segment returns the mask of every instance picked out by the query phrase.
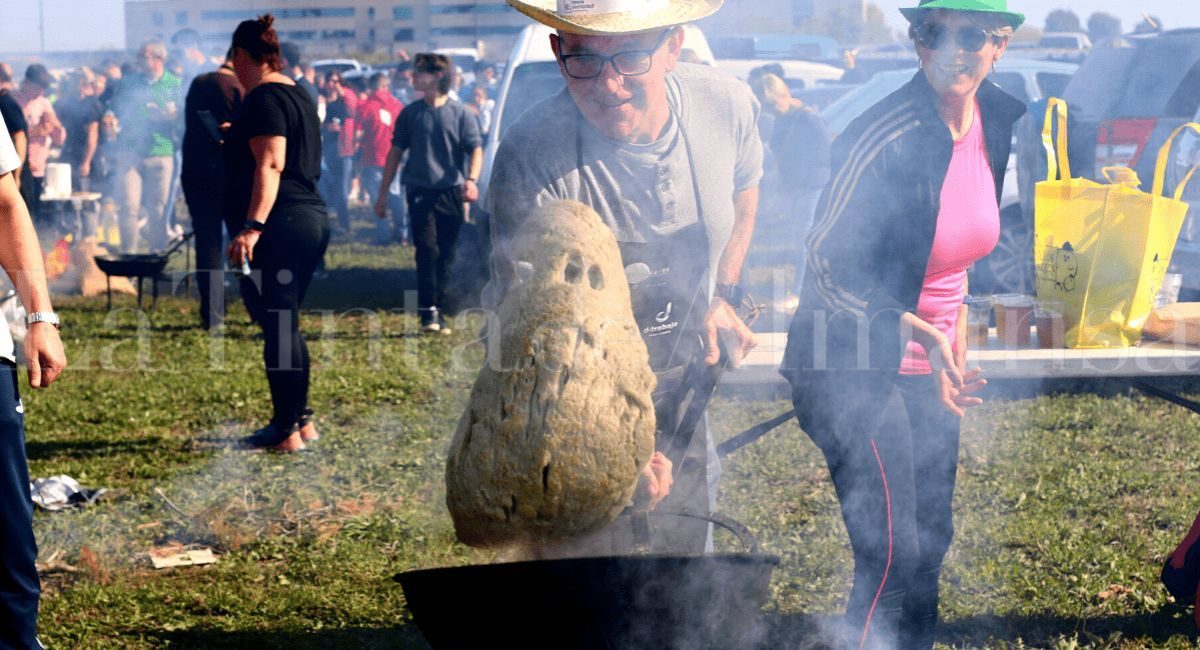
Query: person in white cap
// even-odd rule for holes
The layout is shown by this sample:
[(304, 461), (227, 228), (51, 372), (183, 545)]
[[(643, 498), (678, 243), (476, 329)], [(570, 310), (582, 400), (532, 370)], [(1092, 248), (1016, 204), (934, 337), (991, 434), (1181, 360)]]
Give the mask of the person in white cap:
[[(679, 26), (715, 13), (724, 0), (507, 0), (513, 7), (558, 31), (549, 38), (567, 89), (532, 106), (506, 133), (497, 153), (488, 199), (493, 244), (492, 279), (484, 294), (485, 306), (498, 304), (512, 279), (515, 261), (509, 257), (506, 243), (535, 206), (554, 200), (575, 200), (593, 207), (615, 234), (630, 285), (634, 311), (659, 381), (654, 397), (660, 434), (673, 431), (681, 418), (684, 368), (696, 357), (713, 366), (720, 362), (722, 343), (734, 365), (756, 344), (753, 335), (734, 311), (743, 302), (738, 279), (753, 230), (762, 168), (762, 147), (756, 128), (759, 105), (745, 84), (710, 67), (679, 62), (685, 31)], [(661, 510), (684, 509), (703, 514), (713, 508), (719, 467), (702, 418)], [(700, 552), (711, 546), (707, 525), (687, 522), (653, 531), (654, 550)]]

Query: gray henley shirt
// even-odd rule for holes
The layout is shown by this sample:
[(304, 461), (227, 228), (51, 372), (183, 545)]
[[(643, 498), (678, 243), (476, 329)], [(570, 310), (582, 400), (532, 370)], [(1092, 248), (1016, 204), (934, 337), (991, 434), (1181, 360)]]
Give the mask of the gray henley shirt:
[[(514, 261), (508, 256), (508, 244), (524, 218), (538, 206), (554, 200), (574, 200), (592, 206), (621, 242), (645, 242), (654, 237), (669, 235), (696, 222), (701, 214), (709, 243), (709, 291), (713, 282), (712, 274), (729, 239), (735, 219), (734, 195), (757, 186), (762, 176), (762, 146), (756, 126), (759, 106), (746, 84), (711, 67), (682, 63), (667, 78), (667, 93), (672, 119), (662, 137), (654, 143), (638, 145), (616, 142), (605, 137), (583, 118), (566, 89), (534, 105), (509, 129), (499, 147), (490, 181), (487, 209), (491, 216), (493, 253), (491, 282), (484, 292), (484, 306), (493, 308), (503, 297)], [(695, 210), (698, 195), (701, 209)]]

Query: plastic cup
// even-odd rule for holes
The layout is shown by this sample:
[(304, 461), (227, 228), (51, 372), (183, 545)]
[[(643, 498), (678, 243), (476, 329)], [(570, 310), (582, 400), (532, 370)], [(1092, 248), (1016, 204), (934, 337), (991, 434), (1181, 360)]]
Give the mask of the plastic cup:
[(997, 327), (997, 337), (1004, 346), (1011, 349), (1030, 346), (1030, 326), (1032, 325), (1035, 302), (1032, 297), (1018, 294), (1002, 294), (994, 296)]
[(1163, 284), (1156, 296), (1155, 305), (1158, 308), (1177, 303), (1182, 284), (1182, 274), (1176, 273), (1166, 273), (1164, 276)]
[(1064, 314), (1065, 304), (1061, 301), (1048, 300), (1037, 302), (1034, 313), (1034, 318), (1037, 331), (1038, 347), (1042, 349), (1059, 349), (1065, 347), (1065, 325)]
[(1010, 294), (995, 294), (992, 298), (993, 302), (997, 337), (1000, 341), (1006, 340), (1006, 328), (1005, 307), (1009, 304), (1013, 304), (1025, 297), (1020, 294)]
[(992, 314), (993, 302), (991, 298), (981, 297), (983, 298), (968, 298), (965, 302), (968, 308), (967, 315), (967, 339), (969, 347), (981, 347), (986, 345), (988, 341), (990, 322)]

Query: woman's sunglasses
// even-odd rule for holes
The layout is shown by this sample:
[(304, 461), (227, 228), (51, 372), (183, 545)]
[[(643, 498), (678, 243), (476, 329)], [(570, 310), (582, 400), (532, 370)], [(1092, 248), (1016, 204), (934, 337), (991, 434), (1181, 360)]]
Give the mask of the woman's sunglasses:
[[(978, 52), (990, 41), (1000, 39), (997, 35), (979, 27), (969, 26), (962, 26), (953, 32), (953, 37), (962, 49), (969, 52)], [(936, 22), (926, 22), (918, 27), (915, 34), (917, 42), (927, 50), (940, 50), (951, 38), (951, 31), (944, 24)]]

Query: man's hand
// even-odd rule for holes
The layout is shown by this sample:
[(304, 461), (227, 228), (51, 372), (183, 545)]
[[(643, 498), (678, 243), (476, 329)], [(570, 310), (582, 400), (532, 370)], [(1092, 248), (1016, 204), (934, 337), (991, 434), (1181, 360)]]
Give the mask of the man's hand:
[(463, 184), (462, 195), (462, 201), (469, 203), (479, 200), (479, 190), (476, 182), (469, 179)]
[(24, 343), (31, 388), (45, 388), (55, 381), (67, 365), (66, 357), (57, 328), (49, 323), (37, 322), (30, 325)]
[(649, 497), (648, 509), (653, 510), (670, 492), (673, 481), (672, 469), (674, 464), (661, 452), (655, 451), (650, 461), (642, 471), (637, 489)]
[(79, 176), (82, 178), (89, 178), (91, 175), (91, 162), (85, 162), (80, 164), (79, 170)]
[(387, 205), (386, 196), (381, 194), (374, 205), (374, 211), (379, 219), (387, 219)]
[(720, 343), (724, 342), (729, 355), (732, 367), (740, 367), (742, 360), (758, 344), (755, 336), (736, 313), (735, 309), (724, 300), (719, 298), (714, 298), (704, 321), (705, 364), (714, 366), (720, 361), (721, 351)]

